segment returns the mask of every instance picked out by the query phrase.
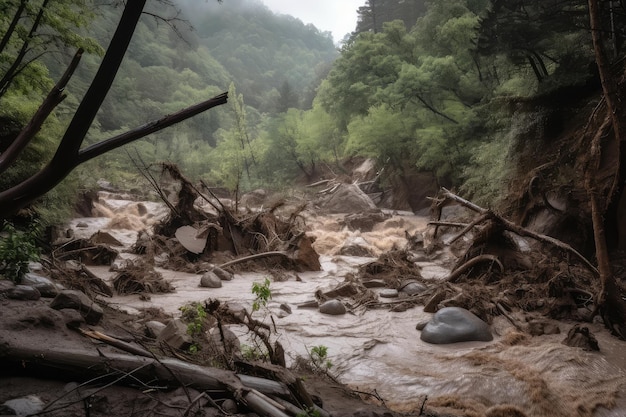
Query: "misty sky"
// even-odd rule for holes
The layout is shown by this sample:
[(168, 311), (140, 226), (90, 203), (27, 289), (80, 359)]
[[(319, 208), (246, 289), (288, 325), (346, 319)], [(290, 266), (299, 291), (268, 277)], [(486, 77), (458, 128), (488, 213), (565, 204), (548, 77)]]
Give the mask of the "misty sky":
[(282, 0), (261, 0), (269, 9), (276, 13), (286, 14), (291, 15), (301, 20), (306, 24), (311, 23), (322, 31), (331, 31), (336, 44), (347, 34), (355, 30), (357, 19), (357, 15), (356, 11), (360, 6), (364, 5), (366, 0), (328, 0), (306, 1)]

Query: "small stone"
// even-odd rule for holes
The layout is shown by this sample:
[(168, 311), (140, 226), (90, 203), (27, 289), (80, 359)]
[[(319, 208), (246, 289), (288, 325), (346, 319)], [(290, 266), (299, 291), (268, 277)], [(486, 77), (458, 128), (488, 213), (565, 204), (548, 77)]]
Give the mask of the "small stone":
[(158, 321), (153, 320), (145, 323), (145, 332), (146, 336), (155, 339), (157, 339), (163, 330), (166, 326), (165, 324)]
[(235, 275), (221, 268), (216, 266), (211, 271), (223, 281), (229, 281), (233, 280), (234, 276)]
[(341, 301), (335, 299), (331, 300), (325, 302), (319, 306), (319, 311), (324, 314), (333, 315), (342, 315), (346, 313), (346, 309), (344, 305)]
[(410, 296), (412, 295), (416, 295), (422, 293), (426, 288), (423, 284), (416, 282), (409, 282), (399, 289), (399, 291), (405, 294)]
[(385, 289), (381, 291), (380, 290), (379, 296), (383, 298), (395, 298), (399, 296), (399, 294), (397, 290), (393, 289)]
[(237, 404), (234, 400), (230, 399), (227, 399), (222, 402), (221, 407), (226, 413), (234, 414), (238, 413), (238, 409)]
[(288, 304), (284, 303), (282, 303), (279, 308), (289, 314), (293, 313), (291, 308)]
[(79, 228), (87, 228), (90, 226), (85, 222), (80, 222), (78, 223), (77, 223), (76, 227)]
[(38, 300), (41, 296), (40, 292), (32, 286), (26, 285), (17, 285), (12, 288), (8, 290), (6, 294), (8, 298), (18, 300)]
[(66, 326), (71, 329), (76, 329), (80, 327), (85, 321), (85, 320), (78, 310), (70, 309), (62, 309), (59, 310), (63, 317), (64, 322)]
[(201, 276), (200, 285), (201, 287), (210, 288), (218, 288), (222, 287), (222, 282), (220, 278), (213, 272), (209, 271), (209, 272), (204, 273), (202, 277)]
[(425, 326), (427, 325), (429, 321), (428, 320), (424, 320), (426, 321), (418, 322), (416, 325), (416, 330), (420, 331), (424, 329)]
[(50, 307), (54, 309), (59, 310), (67, 308), (79, 311), (87, 323), (91, 325), (95, 325), (99, 323), (104, 313), (101, 307), (90, 299), (87, 295), (80, 291), (74, 290), (63, 290), (50, 302)]

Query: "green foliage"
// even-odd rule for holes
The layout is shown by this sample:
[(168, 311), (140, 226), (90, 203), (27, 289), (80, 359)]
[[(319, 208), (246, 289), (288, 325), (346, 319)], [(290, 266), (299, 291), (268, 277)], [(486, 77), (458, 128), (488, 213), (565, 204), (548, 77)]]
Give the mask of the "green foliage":
[(307, 408), (301, 413), (299, 413), (295, 416), (298, 417), (322, 417), (322, 415), (320, 411), (316, 409), (312, 408)]
[(202, 304), (198, 302), (193, 302), (186, 305), (179, 307), (179, 309), (182, 313), (182, 320), (187, 323), (187, 333), (192, 337), (194, 341), (189, 348), (189, 353), (196, 353), (201, 350), (201, 346), (198, 340), (204, 340), (202, 336), (205, 329), (207, 314)]
[(270, 288), (270, 280), (266, 277), (262, 283), (254, 282), (252, 285), (252, 292), (256, 297), (252, 305), (252, 311), (254, 312), (260, 310), (261, 307), (265, 307), (272, 296)]
[(332, 362), (328, 358), (328, 348), (322, 344), (317, 346), (313, 346), (310, 351), (310, 355), (312, 363), (319, 369), (326, 371), (330, 370), (333, 366)]
[(265, 361), (269, 360), (269, 356), (266, 350), (258, 345), (253, 346), (242, 344), (241, 347), (241, 352), (244, 359), (250, 361)]
[(29, 227), (29, 230), (19, 230), (10, 222), (4, 221), (0, 230), (0, 272), (8, 279), (16, 283), (20, 283), (23, 277), (28, 271), (28, 266), (29, 262), (38, 260), (40, 255), (40, 250), (37, 244), (37, 240), (40, 236), (41, 232), (41, 228), (37, 222), (32, 222)]

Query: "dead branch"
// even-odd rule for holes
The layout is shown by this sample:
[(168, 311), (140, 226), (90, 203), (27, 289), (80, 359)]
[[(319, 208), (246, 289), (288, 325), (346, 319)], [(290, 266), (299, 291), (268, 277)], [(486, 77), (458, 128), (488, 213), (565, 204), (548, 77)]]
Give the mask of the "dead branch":
[(288, 259), (290, 258), (286, 252), (282, 251), (273, 251), (269, 252), (265, 252), (251, 255), (230, 261), (218, 266), (222, 269), (236, 264), (251, 260), (259, 259), (267, 257), (276, 256), (281, 256)]
[(493, 263), (497, 264), (502, 274), (504, 271), (504, 266), (499, 260), (497, 256), (488, 254), (484, 254), (474, 257), (461, 265), (457, 268), (448, 276), (446, 280), (454, 283), (458, 278), (462, 274), (472, 267), (480, 263), (486, 262)]
[(426, 224), (436, 226), (444, 226), (451, 227), (464, 228), (468, 226), (468, 224), (466, 223), (455, 222), (437, 221), (430, 221)]
[(442, 187), (441, 191), (444, 198), (450, 199), (474, 211), (483, 215), (498, 222), (506, 229), (523, 237), (529, 237), (544, 243), (547, 243), (573, 255), (577, 258), (591, 271), (597, 276), (598, 272), (597, 268), (581, 254), (569, 245), (559, 240), (546, 235), (540, 234), (519, 226), (495, 213), (491, 210), (485, 209), (458, 196), (446, 189)]
[(77, 330), (83, 335), (105, 343), (132, 354), (152, 358), (153, 356), (151, 353), (139, 347), (118, 339), (97, 331), (78, 328)]

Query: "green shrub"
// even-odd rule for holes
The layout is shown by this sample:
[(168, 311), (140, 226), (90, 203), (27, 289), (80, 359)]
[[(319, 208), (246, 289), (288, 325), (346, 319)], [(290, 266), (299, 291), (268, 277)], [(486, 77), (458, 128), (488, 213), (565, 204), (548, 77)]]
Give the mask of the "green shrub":
[(0, 272), (8, 279), (16, 283), (20, 283), (24, 275), (29, 271), (28, 266), (29, 262), (38, 260), (40, 255), (40, 251), (37, 244), (37, 240), (41, 232), (41, 228), (37, 222), (32, 222), (30, 230), (24, 231), (16, 229), (12, 223), (4, 220), (0, 233)]

